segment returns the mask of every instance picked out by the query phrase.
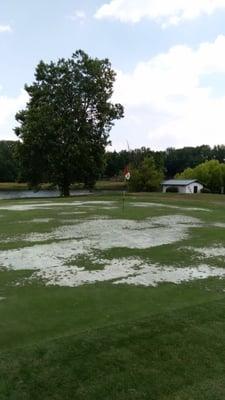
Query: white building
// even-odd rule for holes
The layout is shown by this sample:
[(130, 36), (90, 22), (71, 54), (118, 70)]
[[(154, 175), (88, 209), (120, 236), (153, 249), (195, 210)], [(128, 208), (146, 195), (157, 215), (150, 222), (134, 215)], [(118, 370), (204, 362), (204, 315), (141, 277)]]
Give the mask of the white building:
[(177, 188), (178, 193), (188, 194), (199, 193), (201, 192), (201, 189), (203, 189), (203, 185), (196, 180), (187, 180), (171, 179), (173, 180), (168, 180), (161, 183), (163, 191), (163, 193), (165, 193), (170, 190), (167, 189), (172, 188)]

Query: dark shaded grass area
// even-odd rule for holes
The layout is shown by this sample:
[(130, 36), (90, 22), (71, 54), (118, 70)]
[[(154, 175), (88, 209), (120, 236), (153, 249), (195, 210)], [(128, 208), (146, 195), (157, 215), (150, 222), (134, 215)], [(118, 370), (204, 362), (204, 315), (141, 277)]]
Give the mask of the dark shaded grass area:
[(129, 399), (176, 400), (180, 399), (207, 400), (225, 399), (225, 300), (221, 299), (200, 305), (195, 305), (178, 310), (161, 313), (157, 315), (109, 326), (99, 329), (88, 330), (78, 335), (64, 337), (41, 344), (28, 347), (22, 350), (17, 350), (1, 353), (0, 358), (0, 387), (1, 399), (19, 400), (38, 399), (58, 400), (65, 399), (89, 400), (112, 399), (125, 400)]

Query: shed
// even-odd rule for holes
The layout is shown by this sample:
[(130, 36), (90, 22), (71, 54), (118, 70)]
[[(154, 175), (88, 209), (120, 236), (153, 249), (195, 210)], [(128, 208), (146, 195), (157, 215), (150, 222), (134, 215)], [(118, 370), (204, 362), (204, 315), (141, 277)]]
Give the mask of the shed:
[(199, 193), (200, 193), (203, 188), (203, 185), (197, 180), (188, 180), (170, 179), (172, 180), (167, 180), (161, 183), (162, 188), (164, 193), (166, 193), (167, 192), (169, 188), (177, 188), (178, 193), (188, 194)]

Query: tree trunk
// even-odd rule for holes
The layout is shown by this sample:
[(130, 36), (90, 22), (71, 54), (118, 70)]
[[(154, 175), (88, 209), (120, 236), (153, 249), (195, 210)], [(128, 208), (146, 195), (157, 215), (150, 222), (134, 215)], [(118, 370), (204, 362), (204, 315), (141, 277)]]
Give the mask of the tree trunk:
[(65, 183), (61, 186), (60, 187), (60, 196), (63, 197), (69, 197), (70, 195), (70, 186), (69, 184), (65, 184)]

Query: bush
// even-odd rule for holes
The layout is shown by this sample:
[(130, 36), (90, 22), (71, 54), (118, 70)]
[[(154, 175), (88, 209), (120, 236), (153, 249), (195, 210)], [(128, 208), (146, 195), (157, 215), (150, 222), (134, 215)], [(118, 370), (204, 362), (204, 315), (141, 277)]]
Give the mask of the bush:
[(167, 193), (178, 193), (179, 191), (177, 187), (175, 186), (170, 186), (172, 187), (168, 187), (166, 190)]
[(137, 168), (131, 169), (131, 178), (129, 184), (129, 190), (139, 192), (143, 191), (147, 192), (156, 191), (160, 188), (160, 184), (163, 178), (163, 173), (156, 168), (154, 160), (152, 157), (146, 157), (141, 163), (139, 167)]
[(207, 188), (203, 188), (202, 190), (201, 188), (201, 193), (211, 193), (211, 190)]
[[(221, 193), (221, 187), (225, 186), (225, 164), (221, 163), (217, 160), (213, 159), (214, 160), (206, 161), (203, 163), (198, 165), (192, 169), (190, 168), (187, 169), (182, 173), (175, 176), (179, 179), (196, 179), (204, 184), (206, 188), (210, 190), (210, 192), (215, 193)], [(209, 193), (207, 190), (202, 193)]]

